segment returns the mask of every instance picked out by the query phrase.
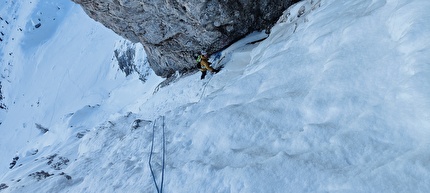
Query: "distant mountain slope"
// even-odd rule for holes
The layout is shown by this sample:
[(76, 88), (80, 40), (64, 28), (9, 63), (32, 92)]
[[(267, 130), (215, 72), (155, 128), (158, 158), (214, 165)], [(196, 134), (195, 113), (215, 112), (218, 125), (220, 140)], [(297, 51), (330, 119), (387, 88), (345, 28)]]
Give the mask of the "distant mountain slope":
[[(32, 131), (39, 132), (26, 138), (9, 135), (8, 147), (13, 139), (29, 139), (29, 142), (15, 143), (20, 146), (17, 156), (7, 155), (12, 166), (0, 179), (1, 192), (155, 192), (161, 189), (165, 192), (427, 192), (430, 188), (429, 144), (430, 134), (430, 83), (428, 21), (430, 3), (425, 0), (400, 1), (366, 0), (341, 2), (332, 0), (322, 0), (319, 5), (312, 1), (304, 1), (287, 10), (265, 40), (257, 42), (265, 34), (257, 32), (245, 38), (210, 59), (215, 66), (225, 65), (218, 74), (210, 74), (202, 81), (199, 73), (186, 75), (161, 88), (157, 87), (163, 80), (151, 73), (144, 84), (135, 73), (125, 78), (116, 65), (116, 61), (91, 60), (96, 67), (103, 69), (93, 81), (81, 81), (77, 77), (64, 80), (79, 81), (80, 88), (88, 88), (87, 92), (72, 92), (70, 98), (60, 94), (56, 102), (66, 99), (73, 105), (82, 105), (73, 109), (62, 103), (54, 107), (57, 117), (52, 124), (40, 121)], [(81, 38), (93, 43), (105, 40), (105, 46), (117, 41), (117, 37), (98, 39), (98, 36), (88, 35)], [(10, 125), (23, 123), (16, 112), (14, 117), (7, 117)], [(66, 66), (71, 71), (80, 69), (86, 60), (82, 59), (76, 67)], [(54, 110), (47, 107), (44, 111), (33, 112), (35, 117), (41, 113), (51, 114)], [(9, 109), (30, 110), (13, 104)], [(96, 74), (80, 70), (82, 77)], [(109, 59), (113, 56), (113, 48), (99, 51), (110, 52)], [(36, 128), (50, 130), (42, 135)], [(104, 35), (102, 28), (90, 28)], [(58, 87), (53, 87), (51, 91), (57, 96)], [(62, 45), (59, 40), (49, 46)], [(25, 134), (24, 130), (17, 130), (17, 134)], [(112, 80), (108, 86), (102, 81)], [(28, 100), (35, 96), (26, 94)], [(97, 52), (96, 57), (106, 56)], [(18, 103), (24, 107), (29, 103)], [(136, 50), (143, 49), (136, 44)], [(1, 125), (2, 133), (6, 128)]]

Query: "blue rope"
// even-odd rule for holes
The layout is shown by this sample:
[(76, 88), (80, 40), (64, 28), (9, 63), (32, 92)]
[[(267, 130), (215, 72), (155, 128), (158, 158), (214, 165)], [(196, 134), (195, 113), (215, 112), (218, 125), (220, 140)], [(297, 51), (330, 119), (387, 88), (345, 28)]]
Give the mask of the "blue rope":
[(152, 176), (157, 192), (158, 193), (162, 193), (163, 191), (164, 180), (165, 166), (165, 154), (166, 150), (165, 145), (165, 118), (166, 117), (162, 116), (162, 126), (163, 142), (162, 147), (163, 151), (162, 156), (162, 165), (161, 180), (160, 187), (159, 187), (155, 178), (155, 175), (151, 164), (154, 146), (155, 132), (155, 127), (157, 119), (155, 119), (153, 126), (153, 133), (152, 137), (151, 150), (149, 158), (149, 165)]
[(198, 102), (200, 102), (203, 97), (204, 93), (205, 95), (206, 88), (209, 83), (211, 80), (213, 76), (210, 77), (210, 78), (205, 84), (203, 88), (203, 89), (202, 93)]
[(157, 184), (155, 177), (154, 172), (152, 168), (151, 162), (152, 158), (153, 150), (154, 143), (155, 133), (155, 129), (156, 119), (153, 124), (153, 132), (152, 139), (151, 150), (149, 158), (149, 165), (152, 176), (157, 192), (158, 193), (160, 193), (160, 191)]
[(164, 178), (165, 164), (165, 151), (166, 153), (165, 148), (165, 118), (166, 117), (162, 116), (162, 121), (163, 121), (162, 125), (163, 137), (163, 148), (162, 165), (162, 173), (161, 184), (160, 193), (164, 192), (163, 191)]

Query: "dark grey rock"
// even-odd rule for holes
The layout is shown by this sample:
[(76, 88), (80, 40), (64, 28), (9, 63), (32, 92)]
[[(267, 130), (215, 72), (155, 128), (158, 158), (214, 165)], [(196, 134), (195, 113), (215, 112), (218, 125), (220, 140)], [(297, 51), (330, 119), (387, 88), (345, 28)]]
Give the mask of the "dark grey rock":
[(0, 184), (0, 190), (2, 190), (8, 188), (8, 187), (5, 183), (1, 183), (3, 184)]
[(39, 172), (35, 172), (28, 175), (28, 176), (32, 177), (38, 181), (45, 179), (55, 174), (49, 174), (49, 173), (42, 170)]
[(145, 82), (150, 74), (151, 74), (151, 69), (149, 68), (148, 61), (141, 56), (146, 54), (140, 52), (144, 52), (142, 47), (141, 46), (131, 42), (127, 41), (121, 41), (114, 52), (114, 55), (119, 67), (121, 71), (125, 73), (126, 77), (134, 73), (136, 73), (139, 75), (139, 79), (143, 82)]
[(43, 134), (49, 131), (49, 129), (41, 125), (42, 124), (35, 123), (36, 128), (39, 129), (42, 134)]
[(194, 55), (201, 50), (205, 50), (209, 53), (213, 53), (227, 46), (246, 35), (257, 30), (263, 30), (271, 27), (287, 7), (299, 0), (256, 0), (252, 1), (246, 0), (71, 0), (81, 5), (89, 16), (124, 37), (134, 42), (141, 42), (144, 46), (148, 56), (148, 62), (157, 75), (167, 77), (178, 71), (185, 71), (195, 68)]

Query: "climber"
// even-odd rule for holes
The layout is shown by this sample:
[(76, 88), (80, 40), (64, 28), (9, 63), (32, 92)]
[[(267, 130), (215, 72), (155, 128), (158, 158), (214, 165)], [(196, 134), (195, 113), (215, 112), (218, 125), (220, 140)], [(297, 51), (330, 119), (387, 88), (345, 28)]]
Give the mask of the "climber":
[(207, 71), (208, 70), (214, 73), (218, 73), (219, 71), (215, 69), (210, 66), (212, 64), (208, 61), (209, 59), (208, 55), (206, 51), (202, 51), (200, 55), (198, 56), (197, 61), (199, 64), (199, 66), (198, 66), (201, 72), (202, 72), (201, 79), (204, 79), (206, 75)]

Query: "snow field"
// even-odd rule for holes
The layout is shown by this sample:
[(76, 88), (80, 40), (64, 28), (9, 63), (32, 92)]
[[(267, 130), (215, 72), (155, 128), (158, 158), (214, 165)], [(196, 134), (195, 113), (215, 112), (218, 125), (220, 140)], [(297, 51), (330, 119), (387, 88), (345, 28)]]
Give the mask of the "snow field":
[[(59, 117), (53, 130), (35, 139), (39, 151), (34, 156), (34, 144), (24, 148), (28, 152), (18, 163), (23, 165), (8, 172), (1, 180), (11, 187), (2, 191), (18, 192), (42, 190), (46, 192), (156, 192), (148, 164), (154, 134), (153, 164), (156, 180), (160, 185), (162, 162), (162, 128), (164, 124), (166, 141), (166, 157), (164, 191), (169, 192), (426, 192), (430, 191), (429, 108), (430, 100), (428, 25), (430, 3), (423, 0), (402, 1), (378, 0), (343, 1), (323, 0), (301, 2), (290, 8), (264, 41), (254, 44), (245, 44), (264, 37), (262, 33), (255, 33), (220, 53), (220, 62), (225, 65), (222, 71), (201, 81), (199, 73), (184, 77), (169, 85), (153, 92), (161, 80), (151, 75), (145, 84), (138, 84), (133, 77), (124, 80), (118, 77), (113, 68), (102, 68), (100, 77), (78, 83), (88, 93), (81, 100), (70, 104), (81, 104), (76, 109), (55, 107)], [(46, 161), (54, 153), (59, 153), (53, 163), (61, 163), (61, 156), (71, 160), (58, 171)], [(54, 175), (38, 181), (27, 174), (43, 169)], [(106, 86), (102, 77), (118, 80), (112, 87)], [(102, 60), (81, 59), (82, 64), (88, 60), (93, 64), (109, 62)], [(94, 85), (102, 85), (103, 89), (94, 91), (99, 86), (89, 87), (84, 82)], [(12, 178), (21, 178), (20, 182), (4, 181)], [(96, 36), (86, 35), (97, 43)], [(72, 69), (82, 75), (88, 72)], [(96, 65), (91, 75), (98, 74)], [(104, 51), (98, 54), (105, 59)], [(80, 96), (80, 91), (70, 96)], [(59, 100), (66, 96), (58, 95)]]
[[(55, 1), (36, 1), (6, 1), (1, 13), (15, 13), (7, 17), (14, 18), (4, 32), (8, 37), (6, 46), (1, 48), (2, 74), (2, 89), (8, 109), (6, 115), (2, 115), (0, 128), (3, 134), (0, 138), (1, 143), (0, 173), (7, 175), (8, 167), (13, 157), (18, 156), (23, 161), (27, 151), (39, 150), (38, 156), (50, 156), (39, 153), (44, 149), (51, 155), (61, 148), (67, 147), (57, 143), (73, 143), (66, 139), (75, 138), (76, 133), (87, 131), (105, 121), (114, 112), (119, 112), (147, 92), (135, 75), (126, 77), (118, 69), (113, 52), (120, 46), (115, 44), (122, 39), (101, 25), (93, 21), (82, 11), (80, 7), (67, 0)], [(39, 18), (42, 24), (39, 28), (18, 30), (22, 26)], [(114, 90), (120, 87), (124, 89), (131, 86), (136, 91), (125, 93), (118, 89), (119, 95)], [(46, 128), (50, 131), (43, 135), (36, 127), (36, 123)], [(72, 125), (65, 124), (74, 113)], [(116, 101), (109, 106), (101, 105), (104, 101), (108, 102)], [(143, 52), (142, 46), (136, 46), (136, 52)], [(97, 107), (92, 110), (85, 110), (86, 106)], [(3, 66), (6, 62), (11, 65)]]
[[(229, 87), (216, 90), (201, 102), (203, 114), (194, 109), (177, 111), (183, 118), (198, 114), (194, 123), (185, 122), (182, 130), (190, 130), (189, 135), (193, 134), (191, 145), (198, 149), (175, 154), (176, 159), (182, 155), (196, 155), (191, 164), (198, 163), (217, 178), (225, 179), (224, 183), (197, 177), (186, 181), (195, 182), (182, 189), (179, 185), (171, 189), (183, 192), (203, 187), (220, 192), (262, 192), (268, 189), (277, 192), (292, 190), (298, 192), (323, 192), (327, 191), (352, 192), (396, 191), (405, 192), (424, 192), (429, 188), (427, 179), (429, 169), (424, 160), (428, 159), (428, 104), (427, 69), (411, 76), (410, 70), (422, 70), (408, 65), (407, 60), (418, 58), (403, 55), (403, 42), (390, 36), (400, 32), (388, 30), (398, 14), (418, 14), (409, 18), (414, 22), (426, 17), (415, 11), (416, 7), (428, 7), (417, 1), (411, 2), (399, 10), (397, 2), (373, 1), (362, 1), (339, 6), (324, 6), (314, 14), (307, 17), (308, 22), (299, 23), (295, 33), (290, 36), (282, 36), (282, 31), (290, 32), (295, 24), (281, 24), (274, 28), (270, 37), (251, 52), (251, 62), (240, 77), (226, 81), (221, 80), (222, 72), (209, 82), (223, 81)], [(426, 33), (407, 33), (402, 37), (412, 36), (425, 40)], [(228, 189), (240, 179), (243, 185), (238, 189)], [(423, 25), (411, 26), (410, 31), (422, 31)], [(278, 183), (279, 176), (286, 180)], [(289, 172), (289, 167), (298, 170)], [(333, 12), (340, 16), (333, 18)], [(206, 93), (212, 93), (211, 86)], [(203, 152), (197, 155), (191, 151)], [(263, 176), (267, 181), (255, 176)], [(245, 174), (237, 175), (240, 170)], [(410, 67), (405, 72), (405, 65)], [(182, 175), (177, 171), (177, 178)]]

